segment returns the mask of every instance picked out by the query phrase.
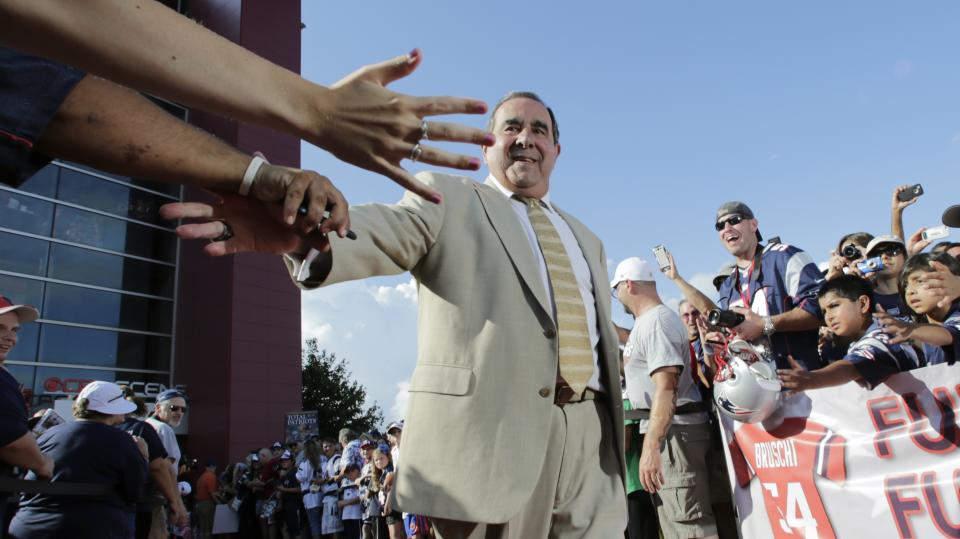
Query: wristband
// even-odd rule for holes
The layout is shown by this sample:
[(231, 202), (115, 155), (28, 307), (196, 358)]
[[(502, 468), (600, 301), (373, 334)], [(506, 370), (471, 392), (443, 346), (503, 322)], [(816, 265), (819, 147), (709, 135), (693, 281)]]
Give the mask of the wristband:
[(244, 174), (240, 187), (238, 191), (241, 196), (247, 196), (249, 192), (257, 173), (263, 164), (269, 164), (264, 158), (258, 155), (255, 155), (250, 162)]

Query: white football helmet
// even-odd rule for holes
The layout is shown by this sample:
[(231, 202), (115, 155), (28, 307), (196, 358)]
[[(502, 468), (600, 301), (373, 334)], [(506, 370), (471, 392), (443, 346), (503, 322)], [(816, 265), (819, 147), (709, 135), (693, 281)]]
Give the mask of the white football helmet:
[(780, 406), (781, 384), (777, 375), (775, 363), (747, 341), (735, 339), (728, 344), (727, 367), (719, 370), (715, 380), (713, 393), (715, 405), (721, 413), (737, 421), (748, 423), (757, 423), (769, 417)]

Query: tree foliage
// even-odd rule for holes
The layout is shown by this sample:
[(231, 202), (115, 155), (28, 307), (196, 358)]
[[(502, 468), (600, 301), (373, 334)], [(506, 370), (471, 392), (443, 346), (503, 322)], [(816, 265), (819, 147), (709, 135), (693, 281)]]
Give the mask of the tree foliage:
[(376, 403), (365, 407), (366, 390), (362, 385), (352, 379), (344, 359), (319, 348), (316, 338), (306, 341), (302, 354), (302, 401), (304, 411), (318, 410), (319, 432), (322, 437), (335, 439), (340, 429), (347, 427), (359, 432), (365, 432), (379, 427), (383, 420), (382, 410)]

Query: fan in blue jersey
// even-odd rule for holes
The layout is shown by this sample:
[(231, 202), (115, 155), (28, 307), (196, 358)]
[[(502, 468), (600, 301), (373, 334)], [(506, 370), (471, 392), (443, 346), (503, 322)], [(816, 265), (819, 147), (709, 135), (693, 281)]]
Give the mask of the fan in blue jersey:
[(916, 322), (904, 322), (885, 313), (876, 314), (878, 321), (884, 326), (884, 330), (893, 337), (890, 342), (903, 342), (911, 339), (922, 345), (927, 364), (954, 363), (960, 353), (960, 302), (957, 298), (941, 296), (928, 282), (935, 274), (937, 270), (947, 269), (952, 275), (960, 275), (960, 263), (953, 257), (944, 253), (936, 254), (923, 252), (909, 259), (900, 278), (900, 285), (906, 304), (917, 315)]
[(771, 243), (763, 248), (756, 218), (750, 208), (742, 202), (733, 201), (722, 205), (716, 214), (715, 228), (724, 247), (735, 257), (737, 267), (722, 284), (719, 293), (720, 308), (737, 310), (745, 315), (745, 320), (733, 329), (745, 340), (754, 341), (767, 337), (779, 367), (787, 369), (790, 365), (786, 356), (790, 355), (810, 370), (817, 368), (822, 364), (817, 349), (820, 311), (817, 302), (817, 292), (823, 281), (823, 276), (810, 256), (802, 250), (787, 244)]
[(852, 343), (843, 359), (834, 362), (824, 368), (808, 371), (796, 366), (792, 369), (777, 370), (784, 388), (797, 391), (842, 385), (853, 380), (871, 390), (893, 374), (917, 368), (920, 364), (916, 353), (911, 346), (897, 344), (884, 332), (880, 324), (872, 316), (876, 303), (871, 284), (860, 276), (846, 275), (826, 282), (818, 292), (819, 304), (824, 314), (826, 323), (832, 332)]

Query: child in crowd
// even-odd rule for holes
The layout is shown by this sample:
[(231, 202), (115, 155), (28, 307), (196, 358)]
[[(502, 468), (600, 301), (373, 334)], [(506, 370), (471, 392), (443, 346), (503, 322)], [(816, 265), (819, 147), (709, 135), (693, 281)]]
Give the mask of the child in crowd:
[(353, 463), (345, 465), (343, 478), (340, 487), (340, 499), (337, 506), (342, 510), (341, 517), (343, 524), (343, 539), (360, 539), (361, 534), (362, 509), (357, 480), (360, 476), (360, 467)]
[(875, 308), (874, 294), (869, 281), (854, 275), (844, 275), (824, 283), (818, 293), (818, 300), (827, 325), (834, 334), (852, 342), (844, 358), (820, 369), (807, 371), (791, 360), (795, 368), (777, 370), (784, 388), (798, 391), (842, 385), (853, 380), (872, 389), (892, 374), (916, 368), (920, 365), (916, 353), (911, 347), (893, 343), (873, 316)]
[(373, 462), (378, 472), (376, 479), (376, 483), (379, 490), (379, 495), (389, 533), (390, 539), (403, 539), (404, 535), (402, 514), (398, 511), (391, 510), (388, 502), (390, 491), (393, 487), (394, 473), (394, 467), (392, 462), (391, 453), (389, 446), (381, 446), (373, 451)]
[(930, 365), (942, 363), (954, 364), (960, 351), (960, 301), (945, 302), (943, 295), (937, 295), (928, 285), (927, 281), (936, 269), (934, 264), (939, 263), (954, 275), (960, 275), (960, 262), (955, 258), (946, 254), (921, 253), (909, 259), (900, 278), (900, 289), (905, 303), (916, 315), (913, 322), (904, 321), (883, 313), (877, 315), (878, 322), (884, 326), (884, 331), (892, 337), (890, 342), (897, 343), (913, 340), (921, 344), (926, 361)]

